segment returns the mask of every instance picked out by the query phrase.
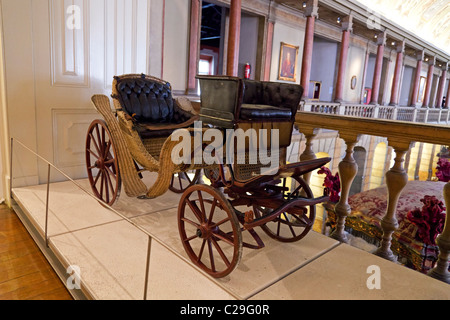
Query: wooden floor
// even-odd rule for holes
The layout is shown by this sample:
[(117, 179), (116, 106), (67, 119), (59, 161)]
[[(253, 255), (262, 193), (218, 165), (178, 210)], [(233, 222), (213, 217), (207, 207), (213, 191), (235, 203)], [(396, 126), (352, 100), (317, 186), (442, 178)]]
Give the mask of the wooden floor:
[(5, 206), (0, 205), (0, 300), (72, 300), (71, 296), (25, 228), (15, 213)]

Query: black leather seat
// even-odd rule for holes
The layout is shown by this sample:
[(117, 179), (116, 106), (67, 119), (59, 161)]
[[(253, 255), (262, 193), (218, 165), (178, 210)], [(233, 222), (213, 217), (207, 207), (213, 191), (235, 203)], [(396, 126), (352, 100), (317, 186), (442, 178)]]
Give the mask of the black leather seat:
[(141, 74), (143, 75), (127, 75), (114, 77), (116, 90), (112, 97), (118, 100), (122, 109), (133, 122), (140, 136), (144, 139), (153, 138), (168, 137), (175, 129), (189, 127), (199, 117), (182, 109), (173, 97), (170, 83), (164, 81), (159, 79)]
[(243, 83), (243, 91), (242, 104), (240, 108), (239, 120), (265, 120), (269, 119), (276, 120), (294, 120), (301, 99), (303, 94), (303, 88), (299, 85), (274, 82), (264, 82), (260, 81), (244, 80)]
[(292, 111), (289, 109), (272, 106), (267, 105), (253, 104), (241, 104), (240, 119), (243, 120), (247, 120), (249, 121), (254, 120), (258, 120), (281, 119), (287, 120), (289, 121), (292, 117)]

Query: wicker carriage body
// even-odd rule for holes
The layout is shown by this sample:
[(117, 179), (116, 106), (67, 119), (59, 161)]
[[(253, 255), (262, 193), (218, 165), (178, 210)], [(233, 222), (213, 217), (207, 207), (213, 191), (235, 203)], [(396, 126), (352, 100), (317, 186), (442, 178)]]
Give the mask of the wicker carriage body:
[[(154, 198), (162, 195), (168, 190), (174, 174), (202, 168), (203, 164), (191, 165), (181, 164), (175, 165), (171, 158), (173, 148), (180, 142), (174, 141), (170, 138), (174, 130), (192, 127), (193, 123), (198, 120), (198, 116), (193, 108), (180, 103), (173, 98), (171, 85), (167, 82), (154, 77), (142, 74), (128, 74), (114, 77), (112, 89), (113, 109), (107, 96), (103, 95), (93, 95), (92, 100), (95, 107), (103, 117), (110, 132), (117, 154), (120, 176), (124, 186), (126, 194), (131, 197)], [(147, 187), (140, 178), (140, 171), (158, 172), (157, 178), (153, 186)]]

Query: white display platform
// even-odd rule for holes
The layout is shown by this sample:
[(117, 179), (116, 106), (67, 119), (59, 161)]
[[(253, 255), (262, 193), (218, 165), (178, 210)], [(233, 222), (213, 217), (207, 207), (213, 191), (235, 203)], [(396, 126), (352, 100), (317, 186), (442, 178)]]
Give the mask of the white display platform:
[[(267, 237), (262, 230), (258, 233), (267, 246), (260, 250), (244, 249), (240, 264), (232, 274), (222, 279), (213, 279), (192, 264), (185, 253), (178, 235), (177, 210), (180, 195), (169, 192), (154, 200), (140, 200), (128, 197), (123, 193), (113, 208), (127, 219), (104, 207), (72, 182), (50, 184), (48, 227), (48, 245), (50, 250), (63, 266), (63, 270), (69, 266), (79, 267), (82, 296), (92, 299), (105, 300), (140, 300), (146, 298), (150, 300), (188, 300), (309, 299), (434, 299), (450, 299), (450, 286), (421, 274), (333, 240), (312, 230), (305, 239), (293, 244), (279, 243)], [(41, 237), (45, 239), (46, 185), (13, 189), (13, 194), (21, 212)], [(366, 283), (369, 276), (366, 271), (370, 265), (381, 265), (384, 287), (380, 290), (368, 290)], [(75, 182), (85, 190), (91, 191), (87, 179)], [(146, 184), (150, 186), (156, 175), (148, 173), (145, 177)], [(145, 282), (148, 266), (148, 283)], [(149, 266), (146, 258), (150, 255)]]

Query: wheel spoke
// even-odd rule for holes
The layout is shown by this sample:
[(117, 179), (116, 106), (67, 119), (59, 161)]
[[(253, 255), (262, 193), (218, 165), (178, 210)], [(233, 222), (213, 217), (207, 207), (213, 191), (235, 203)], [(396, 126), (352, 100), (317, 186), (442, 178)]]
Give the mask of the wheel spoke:
[(100, 159), (100, 156), (99, 156), (92, 151), (91, 149), (87, 149), (87, 153), (88, 152), (92, 155), (97, 159)]
[(114, 174), (114, 170), (113, 172), (110, 167), (105, 167), (105, 171), (106, 169), (109, 174), (107, 175), (114, 178), (114, 180), (118, 181), (117, 180), (117, 178), (115, 172)]
[(289, 218), (285, 212), (284, 211), (283, 215), (285, 219), (286, 223), (286, 224), (289, 228), (294, 238), (295, 236), (296, 238), (296, 234), (293, 228), (291, 222), (290, 224)]
[(218, 227), (223, 224), (231, 220), (230, 219), (228, 216), (227, 218), (226, 218), (221, 221), (217, 223), (212, 224), (211, 227), (212, 228)]
[(101, 153), (100, 148), (97, 142), (92, 133), (89, 133), (89, 135), (91, 138), (91, 142), (93, 142), (94, 146), (94, 147), (97, 151), (98, 155), (98, 159), (101, 155)]
[(229, 260), (228, 259), (220, 246), (214, 238), (211, 238), (213, 244), (216, 249), (224, 262), (228, 268), (231, 264)]
[(197, 262), (200, 262), (203, 255), (204, 250), (206, 242), (206, 239), (204, 239), (202, 243), (202, 245), (199, 253), (197, 258)]
[(195, 216), (196, 216), (200, 223), (204, 222), (204, 219), (200, 210), (196, 204), (197, 203), (193, 202), (186, 198), (185, 201), (191, 209)]
[(219, 231), (214, 233), (214, 236), (233, 246), (234, 246), (234, 242), (233, 237), (231, 237), (223, 232), (219, 230)]
[(305, 227), (308, 227), (312, 225), (312, 221), (304, 214), (300, 216), (296, 215), (292, 215), (296, 220), (300, 222), (301, 223), (297, 226)]
[(99, 172), (101, 172), (100, 191), (100, 195), (103, 200), (103, 194), (104, 178), (104, 173), (103, 169)]
[[(110, 158), (109, 153), (110, 153), (110, 149), (112, 144), (111, 141), (108, 141), (105, 148), (104, 158), (106, 159)], [(110, 159), (113, 160), (115, 159)]]
[(199, 198), (200, 206), (201, 204), (202, 215), (206, 217), (206, 211), (205, 209), (203, 197), (201, 192), (200, 191), (199, 189), (197, 192)]
[(211, 222), (214, 214), (217, 202), (217, 199), (214, 199), (214, 200), (211, 207), (210, 213), (208, 219), (208, 223)]
[(179, 183), (179, 189), (182, 190), (183, 190), (183, 188), (181, 176), (180, 174), (177, 174)]
[(106, 202), (109, 203), (109, 195), (108, 180), (108, 173), (107, 175), (105, 171), (104, 170), (105, 174), (104, 172), (105, 177), (104, 180), (105, 186), (105, 190), (106, 196), (105, 194), (106, 200)]
[(184, 217), (182, 218), (181, 219), (181, 220), (190, 224), (197, 228), (201, 227), (200, 226), (200, 225), (191, 220)]
[(108, 172), (108, 170), (105, 170), (106, 176), (107, 179), (106, 179), (109, 185), (109, 190), (110, 188), (111, 192), (114, 192), (114, 188), (115, 189), (112, 182), (111, 177), (111, 176)]
[(207, 241), (208, 245), (208, 249), (210, 258), (211, 266), (211, 270), (214, 272), (216, 272), (215, 264), (214, 262), (214, 258), (211, 242), (211, 240), (209, 240)]
[(101, 175), (101, 170), (99, 170), (93, 184), (93, 186), (97, 186), (96, 185)]
[(103, 158), (105, 159), (107, 154), (106, 153), (106, 148), (105, 143), (106, 145), (106, 139), (105, 134), (106, 132), (104, 127), (102, 127), (101, 134), (101, 145)]
[(194, 235), (190, 237), (183, 240), (185, 242), (189, 242), (199, 237), (196, 235)]

